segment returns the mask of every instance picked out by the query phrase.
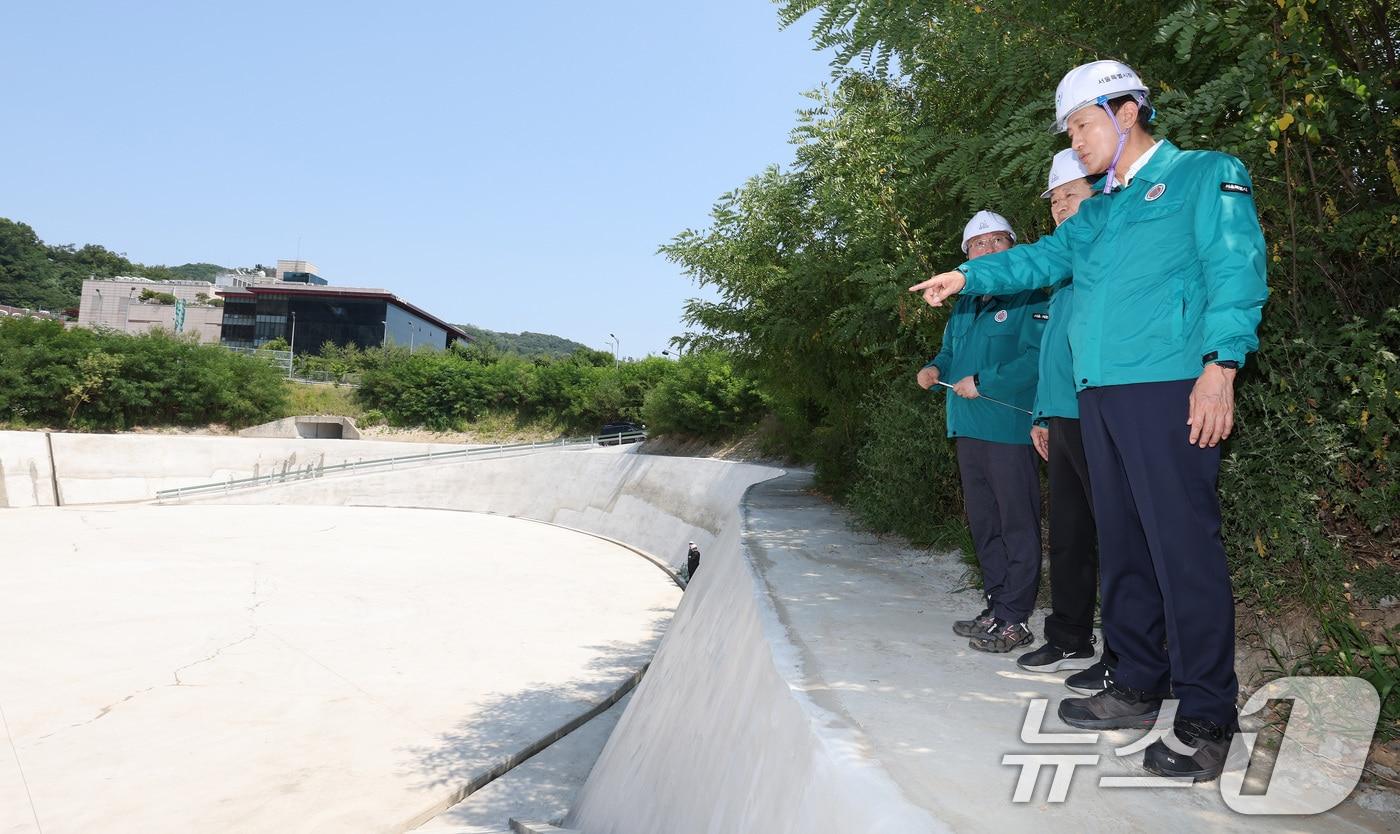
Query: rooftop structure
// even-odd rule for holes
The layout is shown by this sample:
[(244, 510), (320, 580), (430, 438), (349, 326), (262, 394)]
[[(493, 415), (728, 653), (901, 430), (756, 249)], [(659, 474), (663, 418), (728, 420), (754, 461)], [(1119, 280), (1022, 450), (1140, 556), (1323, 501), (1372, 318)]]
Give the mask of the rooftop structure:
[[(118, 276), (110, 279), (86, 279), (82, 285), (78, 321), (79, 326), (106, 328), (128, 333), (142, 333), (157, 329), (194, 333), (204, 342), (219, 342), (222, 311), (209, 305), (215, 298), (216, 286), (208, 282), (191, 280), (157, 281), (135, 276)], [(187, 304), (183, 321), (177, 326), (175, 309), (167, 295)]]
[(384, 289), (325, 286), (311, 284), (279, 283), (220, 289), (217, 293), (225, 299), (223, 342), (228, 347), (256, 348), (278, 337), (287, 341), (294, 353), (317, 354), (327, 341), (340, 345), (352, 344), (365, 348), (397, 343), (413, 350), (443, 350), (456, 340), (471, 340), (470, 336), (455, 326), (398, 297)]

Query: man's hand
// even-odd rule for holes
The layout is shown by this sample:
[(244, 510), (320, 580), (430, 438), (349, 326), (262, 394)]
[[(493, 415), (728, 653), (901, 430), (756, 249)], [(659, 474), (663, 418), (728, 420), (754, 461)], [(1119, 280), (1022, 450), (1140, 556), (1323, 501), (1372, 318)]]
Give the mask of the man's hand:
[(975, 399), (980, 396), (972, 375), (968, 375), (954, 385), (954, 391), (958, 396), (969, 399)]
[(1195, 384), (1189, 399), (1189, 411), (1188, 424), (1191, 428), (1188, 442), (1201, 448), (1213, 447), (1230, 436), (1233, 426), (1234, 399), (1233, 384), (1237, 370), (1210, 364), (1205, 367)]
[(966, 278), (961, 271), (954, 271), (941, 273), (909, 288), (909, 292), (921, 292), (925, 301), (930, 305), (936, 307), (940, 306), (945, 299), (960, 292), (966, 284)]
[(918, 372), (917, 379), (918, 385), (925, 390), (929, 389), (936, 385), (939, 379), (939, 369), (935, 366), (929, 366), (922, 369)]
[(1035, 449), (1043, 459), (1048, 462), (1048, 457), (1049, 427), (1038, 425), (1033, 425), (1030, 432), (1032, 443)]

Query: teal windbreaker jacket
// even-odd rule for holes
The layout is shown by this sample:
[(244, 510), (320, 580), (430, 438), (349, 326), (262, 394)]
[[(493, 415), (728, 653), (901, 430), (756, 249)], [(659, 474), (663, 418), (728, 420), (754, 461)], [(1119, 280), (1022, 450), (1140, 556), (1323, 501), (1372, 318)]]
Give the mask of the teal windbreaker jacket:
[(1045, 324), (1039, 360), (1039, 372), (1034, 406), (1032, 410), (1034, 423), (1044, 424), (1052, 417), (1078, 419), (1079, 413), (1068, 331), (1068, 324), (1073, 295), (1073, 281), (1064, 281), (1055, 286), (1048, 307), (1048, 320)]
[(1267, 294), (1265, 245), (1246, 169), (1238, 159), (1220, 152), (1182, 151), (1164, 140), (1128, 187), (1083, 201), (1076, 215), (1039, 241), (969, 261), (959, 268), (968, 277), (964, 292), (970, 295), (1018, 292), (1071, 279), (1075, 288), (1068, 324), (1076, 388), (1197, 378), (1204, 363), (1230, 359), (1243, 364), (1247, 354), (1258, 348), (1257, 329)]
[[(939, 353), (927, 365), (938, 367), (940, 380), (954, 385), (966, 376), (977, 375), (980, 398), (967, 400), (940, 385), (931, 390), (946, 394), (947, 436), (965, 437), (1010, 444), (1028, 444), (1040, 351), (1048, 304), (1044, 291), (1034, 290), (1006, 296), (994, 296), (986, 302), (969, 294), (958, 299), (946, 324)], [(1023, 412), (991, 402), (987, 397), (1027, 410)]]

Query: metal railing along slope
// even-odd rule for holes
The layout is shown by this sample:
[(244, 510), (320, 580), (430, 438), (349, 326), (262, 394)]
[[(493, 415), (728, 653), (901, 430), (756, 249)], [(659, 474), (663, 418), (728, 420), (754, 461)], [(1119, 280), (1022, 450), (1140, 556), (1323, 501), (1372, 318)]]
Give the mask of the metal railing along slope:
[(406, 466), (443, 463), (455, 460), (464, 461), (554, 449), (583, 448), (639, 442), (647, 438), (644, 431), (561, 439), (555, 441), (492, 445), (367, 460), (359, 460), (325, 466), (310, 466), (299, 469), (286, 468), (268, 474), (159, 490), (156, 494), (157, 501), (179, 501), (183, 498), (317, 478), (336, 473), (359, 473), (385, 469), (392, 470)]

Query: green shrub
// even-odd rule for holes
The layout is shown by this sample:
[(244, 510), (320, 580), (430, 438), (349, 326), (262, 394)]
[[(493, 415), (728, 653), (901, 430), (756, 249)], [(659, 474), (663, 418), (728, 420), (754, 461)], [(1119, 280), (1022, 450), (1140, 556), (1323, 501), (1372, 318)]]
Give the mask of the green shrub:
[[(1220, 481), (1224, 535), (1239, 594), (1270, 609), (1299, 597), (1326, 613), (1346, 609), (1352, 578), (1400, 574), (1400, 431), (1400, 357), (1400, 310), (1390, 310), (1374, 326), (1357, 321), (1334, 328), (1310, 327), (1308, 340), (1291, 335), (1280, 316), (1271, 317), (1262, 332), (1261, 349), (1237, 383), (1237, 429), (1228, 446)], [(1367, 588), (1388, 588), (1388, 583), (1371, 581)]]
[(0, 420), (20, 425), (115, 431), (141, 425), (199, 425), (219, 423), (239, 427), (280, 417), (287, 393), (280, 374), (265, 363), (162, 331), (136, 336), (82, 328), (66, 329), (58, 322), (29, 319), (0, 320)]
[(907, 379), (895, 380), (873, 391), (862, 404), (869, 417), (857, 455), (857, 475), (846, 496), (849, 506), (863, 524), (875, 532), (899, 534), (918, 544), (958, 547), (971, 553), (971, 543), (965, 525), (962, 496), (954, 443), (947, 437), (943, 394), (923, 390), (915, 384), (912, 370)]
[(166, 292), (162, 292), (149, 289), (143, 289), (140, 294), (140, 300), (152, 302), (164, 305), (173, 305), (177, 303), (178, 299), (174, 294)]
[(753, 380), (738, 374), (727, 356), (713, 352), (696, 352), (684, 356), (676, 362), (674, 370), (659, 380), (645, 397), (641, 415), (649, 430), (656, 433), (715, 439), (737, 435), (753, 427), (765, 412), (765, 403)]
[(674, 363), (657, 357), (614, 364), (610, 355), (585, 350), (563, 361), (546, 358), (528, 359), (474, 346), (446, 351), (413, 353), (393, 348), (364, 351), (356, 361), (361, 374), (358, 396), (363, 407), (380, 412), (389, 424), (397, 426), (425, 426), (439, 431), (460, 428), (490, 412), (510, 412), (525, 420), (548, 423), (576, 433), (588, 433), (615, 419), (641, 420), (645, 396), (672, 372)]

